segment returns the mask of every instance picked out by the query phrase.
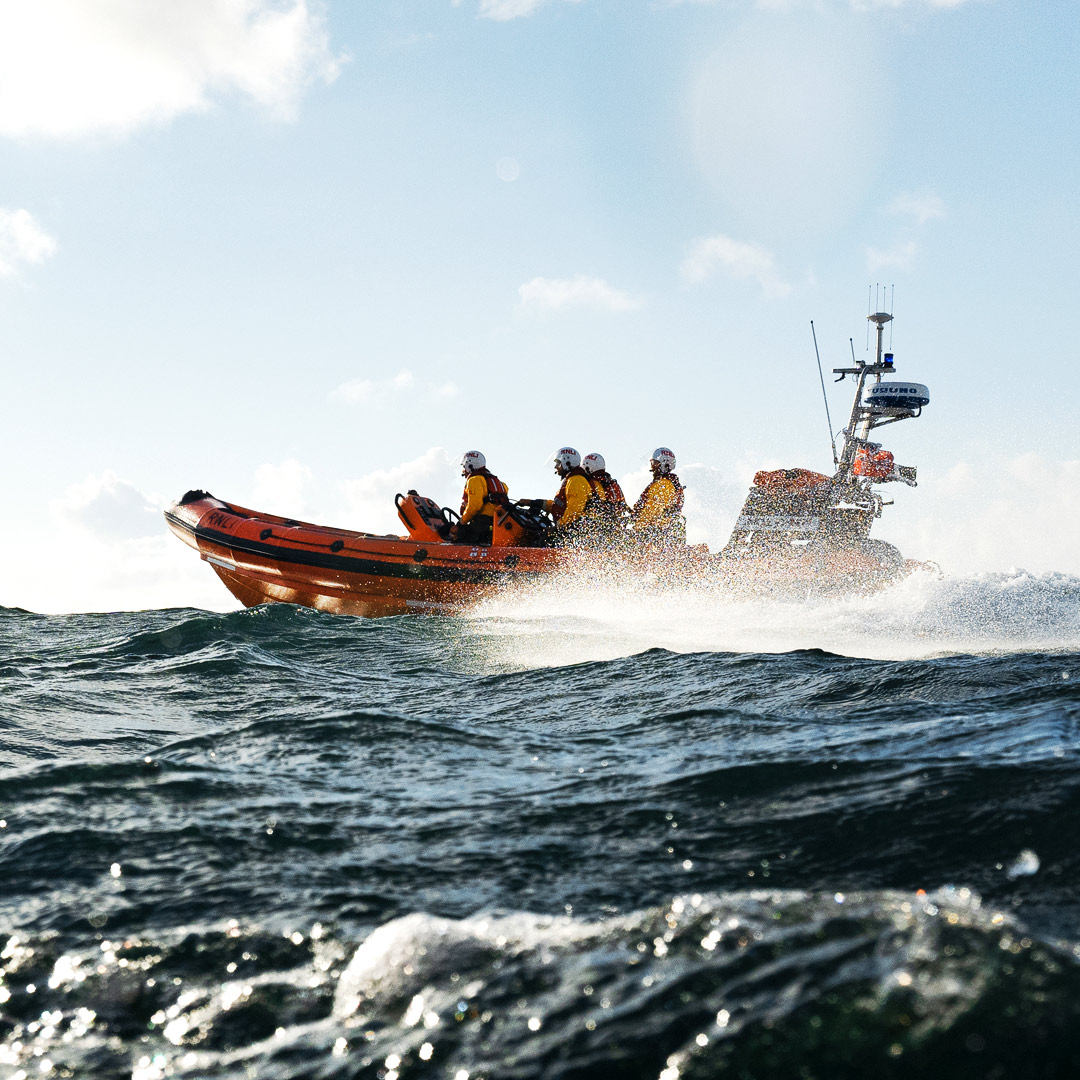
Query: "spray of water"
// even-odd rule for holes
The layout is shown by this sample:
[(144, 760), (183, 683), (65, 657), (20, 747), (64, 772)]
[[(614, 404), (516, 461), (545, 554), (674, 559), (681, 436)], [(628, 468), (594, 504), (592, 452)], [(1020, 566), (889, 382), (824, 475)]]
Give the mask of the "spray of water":
[(710, 586), (661, 586), (647, 576), (567, 573), (556, 579), (502, 593), (478, 607), (465, 622), (492, 665), (521, 669), (619, 658), (657, 647), (677, 652), (780, 653), (803, 649), (819, 649), (836, 654), (877, 659), (911, 659), (959, 653), (979, 654), (1031, 650), (1071, 651), (1080, 649), (1080, 578), (1063, 574), (1032, 574), (1024, 571), (956, 577), (921, 570), (885, 588), (865, 594), (776, 594)]

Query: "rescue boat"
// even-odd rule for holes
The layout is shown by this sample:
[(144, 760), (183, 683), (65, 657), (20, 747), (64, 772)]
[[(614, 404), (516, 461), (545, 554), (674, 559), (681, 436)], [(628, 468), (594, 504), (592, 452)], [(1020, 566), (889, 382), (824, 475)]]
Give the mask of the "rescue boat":
[(323, 526), (255, 511), (219, 500), (203, 490), (188, 491), (165, 515), (172, 532), (198, 551), (233, 595), (247, 607), (269, 602), (287, 602), (334, 613), (364, 616), (459, 612), (513, 581), (529, 581), (552, 571), (565, 551), (542, 543), (548, 525), (526, 505), (504, 509), (496, 517), (491, 545), (459, 544), (448, 539), (453, 514), (414, 491), (396, 497), (399, 516), (408, 532), (406, 536), (372, 534)]
[(457, 543), (452, 538), (453, 512), (412, 490), (395, 498), (406, 535), (381, 535), (329, 527), (260, 512), (220, 500), (203, 490), (191, 490), (164, 513), (170, 530), (199, 553), (235, 597), (246, 606), (282, 601), (333, 613), (375, 617), (411, 613), (458, 613), (514, 583), (534, 582), (581, 563), (622, 564), (670, 583), (803, 592), (873, 590), (926, 564), (906, 560), (894, 546), (868, 536), (887, 503), (873, 487), (892, 482), (916, 485), (916, 468), (896, 465), (892, 454), (868, 438), (874, 428), (920, 415), (930, 396), (923, 384), (885, 381), (896, 372), (892, 353), (883, 352), (883, 330), (893, 315), (880, 312), (867, 317), (878, 327), (876, 361), (833, 370), (842, 380), (852, 375), (857, 386), (840, 453), (834, 448), (834, 475), (798, 469), (758, 472), (725, 548), (713, 555), (704, 545), (641, 545), (631, 532), (577, 545), (556, 546), (551, 524), (535, 503), (516, 502), (496, 509), (491, 545)]

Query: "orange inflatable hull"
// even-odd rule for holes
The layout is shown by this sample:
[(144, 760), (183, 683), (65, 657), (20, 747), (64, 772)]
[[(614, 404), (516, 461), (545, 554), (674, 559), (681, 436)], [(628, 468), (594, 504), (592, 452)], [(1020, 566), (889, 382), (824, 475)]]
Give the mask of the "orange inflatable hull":
[(563, 556), (559, 549), (474, 546), (441, 542), (430, 543), (326, 527), (249, 510), (207, 496), (173, 505), (165, 514), (170, 530), (200, 554), (239, 602), (249, 607), (268, 602), (287, 602), (339, 614), (382, 616), (409, 613), (456, 613), (511, 582), (528, 580), (551, 571)]

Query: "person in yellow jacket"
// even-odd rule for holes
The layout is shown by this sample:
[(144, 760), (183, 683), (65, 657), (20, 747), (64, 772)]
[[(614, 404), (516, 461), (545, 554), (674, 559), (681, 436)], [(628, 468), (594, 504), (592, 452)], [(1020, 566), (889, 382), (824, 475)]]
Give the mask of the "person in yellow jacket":
[(684, 496), (684, 489), (674, 471), (676, 460), (674, 453), (665, 446), (654, 450), (650, 463), (653, 478), (634, 505), (631, 515), (634, 532), (647, 541), (657, 543), (685, 543), (685, 520), (682, 515)]
[(485, 456), (478, 450), (470, 450), (464, 454), (462, 461), (462, 474), (466, 479), (462, 498), (459, 523), (451, 529), (450, 538), (464, 543), (491, 544), (495, 507), (508, 505), (508, 488), (501, 480), (487, 469)]
[(563, 481), (554, 500), (546, 501), (545, 506), (559, 530), (567, 530), (582, 519), (594, 490), (594, 486), (588, 474), (581, 466), (581, 456), (575, 448), (567, 446), (557, 451), (555, 457), (555, 471)]
[(601, 454), (595, 452), (584, 456), (582, 466), (593, 485), (593, 494), (588, 502), (585, 513), (590, 522), (598, 544), (608, 547), (625, 538), (625, 530), (629, 521), (629, 510), (619, 482), (607, 471), (605, 459)]
[(600, 516), (606, 519), (621, 521), (630, 513), (622, 489), (618, 482), (606, 469), (606, 461), (602, 455), (594, 452), (586, 455), (582, 462), (582, 467), (593, 482)]

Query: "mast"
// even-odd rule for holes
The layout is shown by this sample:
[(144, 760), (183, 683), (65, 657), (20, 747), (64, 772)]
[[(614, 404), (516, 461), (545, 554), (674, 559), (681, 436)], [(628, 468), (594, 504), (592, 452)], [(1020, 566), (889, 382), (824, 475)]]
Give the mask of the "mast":
[(871, 428), (875, 426), (875, 411), (863, 402), (864, 387), (868, 378), (873, 377), (875, 383), (879, 383), (883, 375), (894, 375), (893, 355), (883, 351), (883, 341), (884, 327), (893, 320), (893, 315), (886, 312), (877, 312), (867, 316), (868, 320), (876, 325), (876, 345), (875, 360), (871, 365), (857, 360), (854, 367), (833, 369), (834, 374), (855, 376), (856, 386), (849, 420), (844, 432), (844, 442), (835, 479), (846, 482), (851, 479), (851, 467), (857, 450), (867, 442)]

